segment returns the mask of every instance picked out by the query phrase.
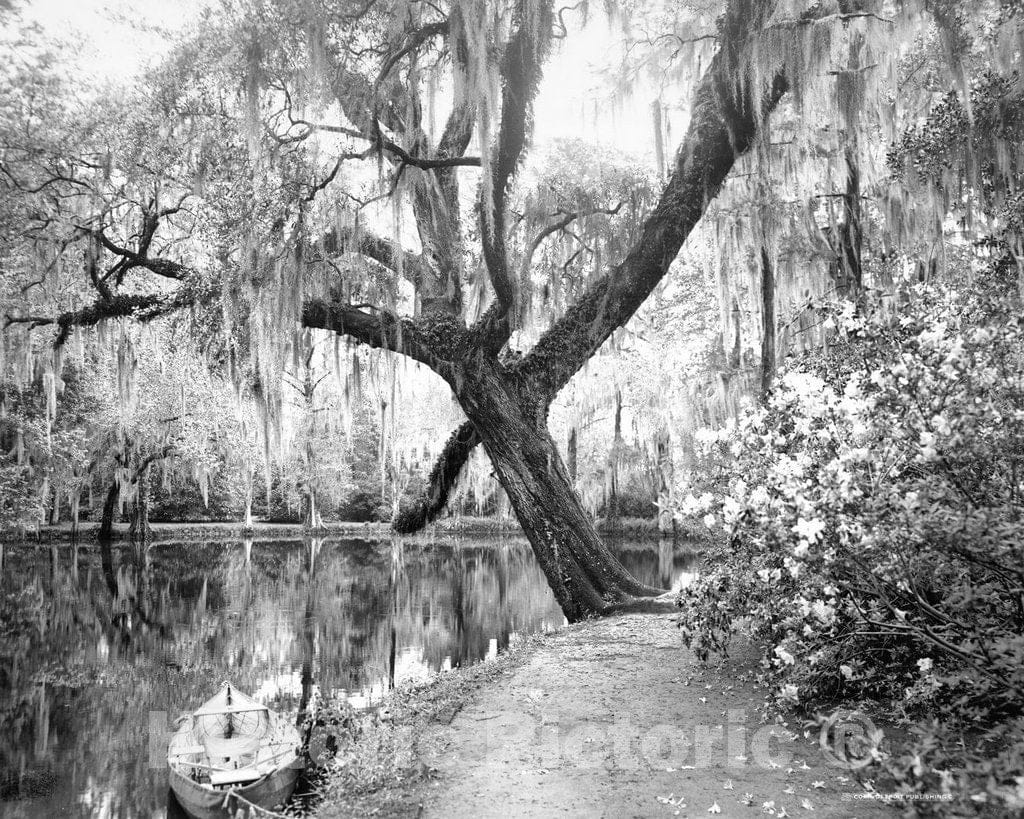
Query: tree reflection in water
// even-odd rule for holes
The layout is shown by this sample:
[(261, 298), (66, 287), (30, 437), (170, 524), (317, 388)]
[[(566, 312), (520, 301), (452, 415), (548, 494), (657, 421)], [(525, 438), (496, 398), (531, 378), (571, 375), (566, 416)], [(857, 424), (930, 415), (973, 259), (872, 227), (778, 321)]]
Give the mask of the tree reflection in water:
[[(484, 659), (520, 635), (559, 627), (565, 622), (525, 539), (480, 538), (437, 543), (354, 540), (260, 541), (156, 544), (148, 549), (116, 546), (3, 547), (0, 624), (0, 811), (5, 817), (68, 816), (149, 817), (166, 812), (167, 777), (160, 751), (165, 738), (152, 736), (156, 766), (150, 766), (151, 718), (165, 726), (204, 699), (225, 678), (283, 711), (301, 712), (314, 688), (348, 698), (354, 705), (371, 705), (397, 683)], [(630, 572), (647, 584), (672, 588), (691, 568), (693, 556), (670, 545), (621, 543), (616, 550)]]

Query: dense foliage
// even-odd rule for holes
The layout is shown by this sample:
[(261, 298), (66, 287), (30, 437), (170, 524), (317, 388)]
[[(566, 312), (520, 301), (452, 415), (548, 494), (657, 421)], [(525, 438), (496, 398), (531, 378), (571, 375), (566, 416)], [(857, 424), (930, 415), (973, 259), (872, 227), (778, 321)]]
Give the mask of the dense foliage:
[[(887, 760), (906, 790), (957, 793), (963, 798), (1018, 808), (1024, 805), (1018, 779), (1024, 736), (1015, 725), (1024, 704), (1024, 545), (1018, 536), (1024, 504), (1024, 334), (1019, 299), (980, 281), (960, 292), (942, 287), (914, 287), (898, 311), (856, 311), (851, 303), (835, 305), (822, 314), (833, 335), (827, 350), (788, 362), (764, 407), (749, 410), (734, 424), (704, 435), (701, 465), (707, 491), (688, 497), (683, 510), (728, 533), (728, 544), (709, 573), (682, 596), (684, 639), (702, 656), (725, 649), (735, 629), (748, 626), (764, 652), (764, 674), (780, 700), (813, 709), (845, 700), (873, 699), (909, 720), (947, 713), (907, 756)], [(934, 731), (966, 731), (968, 749), (955, 758)], [(1002, 755), (984, 766), (974, 763), (996, 748)]]

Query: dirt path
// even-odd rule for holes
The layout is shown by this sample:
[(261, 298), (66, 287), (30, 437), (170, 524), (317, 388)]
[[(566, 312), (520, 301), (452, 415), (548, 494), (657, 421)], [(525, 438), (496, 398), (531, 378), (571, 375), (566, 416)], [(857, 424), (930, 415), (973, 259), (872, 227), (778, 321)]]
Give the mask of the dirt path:
[(481, 687), (448, 726), (436, 728), (420, 747), (423, 762), (438, 772), (415, 794), (426, 817), (594, 817), (723, 816), (893, 817), (894, 810), (860, 797), (863, 791), (852, 772), (826, 762), (816, 733), (808, 740), (797, 725), (764, 725), (759, 718), (764, 693), (742, 677), (752, 658), (739, 658), (720, 668), (704, 669), (682, 646), (672, 616), (631, 615), (577, 625), (549, 638), (508, 674)]

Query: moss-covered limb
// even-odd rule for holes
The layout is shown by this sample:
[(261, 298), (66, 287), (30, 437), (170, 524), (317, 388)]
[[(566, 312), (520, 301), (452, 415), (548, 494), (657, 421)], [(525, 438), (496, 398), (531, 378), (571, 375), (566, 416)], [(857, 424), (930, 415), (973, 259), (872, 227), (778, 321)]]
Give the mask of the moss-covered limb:
[(316, 298), (305, 301), (302, 314), (302, 325), (308, 328), (328, 330), (351, 338), (370, 347), (399, 353), (425, 364), (446, 379), (450, 379), (454, 371), (454, 363), (462, 353), (465, 339), (465, 328), (457, 321), (448, 317), (427, 317), (420, 319), (412, 319), (382, 312), (371, 314), (344, 302)]
[(177, 311), (182, 308), (196, 303), (195, 294), (190, 290), (168, 294), (113, 295), (109, 300), (101, 299), (88, 306), (78, 310), (65, 312), (52, 321), (58, 328), (54, 340), (54, 347), (60, 347), (65, 343), (73, 330), (78, 327), (89, 327), (111, 318), (132, 318), (145, 322)]
[(511, 315), (496, 300), (487, 309), (480, 318), (467, 332), (468, 343), (474, 349), (491, 356), (497, 356), (509, 339), (512, 329)]
[[(461, 10), (456, 3), (450, 11), (448, 28), (449, 46), (455, 78), (452, 109), (446, 122), (437, 146), (437, 157), (442, 158), (463, 156), (471, 141), (476, 119), (477, 106), (468, 93), (470, 85), (468, 74), (469, 51), (466, 38), (465, 25)], [(457, 175), (453, 170), (446, 173), (457, 185)], [(439, 173), (439, 179), (445, 176)]]
[(321, 253), (331, 256), (346, 253), (358, 254), (374, 261), (418, 287), (423, 278), (423, 260), (420, 255), (407, 251), (395, 240), (382, 237), (364, 228), (339, 227), (328, 232), (321, 238), (313, 253)]
[[(471, 102), (456, 100), (439, 148), (435, 152), (419, 123), (420, 104), (415, 84), (402, 82), (396, 69), (397, 64), (424, 47), (436, 36), (449, 32), (451, 42), (464, 46), (452, 52), (465, 53), (465, 40), (460, 18), (453, 21), (445, 20), (426, 24), (408, 34), (399, 48), (386, 59), (376, 81), (371, 82), (356, 72), (341, 68), (334, 90), (345, 117), (357, 127), (352, 131), (340, 130), (366, 140), (411, 183), (413, 213), (423, 251), (418, 264), (411, 267), (413, 280), (424, 313), (442, 313), (458, 317), (462, 308), (462, 261), (465, 255), (459, 223), (457, 167), (481, 165), (480, 158), (465, 156), (475, 121)], [(397, 270), (393, 263), (380, 258), (383, 254), (371, 252), (366, 254)], [(335, 59), (342, 67), (348, 63), (346, 54), (338, 53)], [(382, 125), (395, 136), (392, 140), (384, 136)], [(408, 260), (404, 254), (392, 254), (397, 259)]]
[(421, 498), (411, 505), (401, 510), (393, 525), (394, 530), (401, 534), (413, 534), (437, 518), (444, 509), (451, 491), (456, 484), (460, 474), (472, 451), (481, 440), (473, 424), (467, 421), (458, 428), (449, 438), (430, 474), (427, 487)]
[(768, 116), (788, 87), (780, 72), (758, 106), (750, 93), (763, 93), (744, 77), (752, 42), (767, 20), (775, 3), (770, 0), (732, 0), (720, 24), (720, 49), (700, 83), (696, 93), (690, 125), (676, 157), (675, 167), (658, 203), (644, 223), (640, 237), (622, 262), (600, 276), (558, 322), (541, 338), (524, 363), (524, 368), (552, 398), (620, 325), (624, 325), (667, 272), (685, 240), (719, 190), (738, 157), (748, 150), (758, 132), (759, 116)]
[(520, 2), (516, 11), (517, 28), (507, 45), (501, 64), (502, 88), (501, 120), (497, 141), (490, 164), (490, 184), (481, 187), (481, 236), (484, 259), (497, 300), (505, 313), (515, 313), (518, 296), (518, 278), (510, 268), (505, 240), (505, 213), (508, 186), (525, 152), (531, 128), (533, 102), (538, 90), (542, 74), (542, 66), (548, 50), (553, 17), (550, 3), (544, 2), (534, 8), (532, 3)]

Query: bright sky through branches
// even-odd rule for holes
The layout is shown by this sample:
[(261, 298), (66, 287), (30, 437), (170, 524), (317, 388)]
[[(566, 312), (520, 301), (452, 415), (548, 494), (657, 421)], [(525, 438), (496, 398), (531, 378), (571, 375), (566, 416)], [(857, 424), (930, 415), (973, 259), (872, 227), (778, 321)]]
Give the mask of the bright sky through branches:
[(48, 35), (72, 43), (76, 49), (74, 55), (65, 55), (76, 69), (100, 81), (128, 80), (133, 77), (146, 65), (160, 59), (172, 46), (174, 36), (197, 17), (202, 8), (209, 4), (204, 0), (72, 0), (28, 0), (20, 10), (25, 22), (37, 22)]
[[(610, 97), (608, 76), (602, 76), (621, 56), (622, 34), (599, 13), (592, 13), (586, 27), (572, 26), (568, 37), (559, 41), (545, 69), (545, 77), (536, 105), (535, 134), (538, 144), (554, 139), (581, 139), (614, 147), (648, 161), (654, 156), (650, 106), (654, 96), (649, 88), (637, 87), (621, 100)], [(147, 65), (159, 60), (173, 45), (175, 36), (196, 19), (204, 7), (216, 5), (208, 0), (30, 0), (22, 12), (26, 21), (38, 22), (48, 34), (77, 45), (76, 52), (69, 60), (75, 69), (101, 82), (128, 81)]]

